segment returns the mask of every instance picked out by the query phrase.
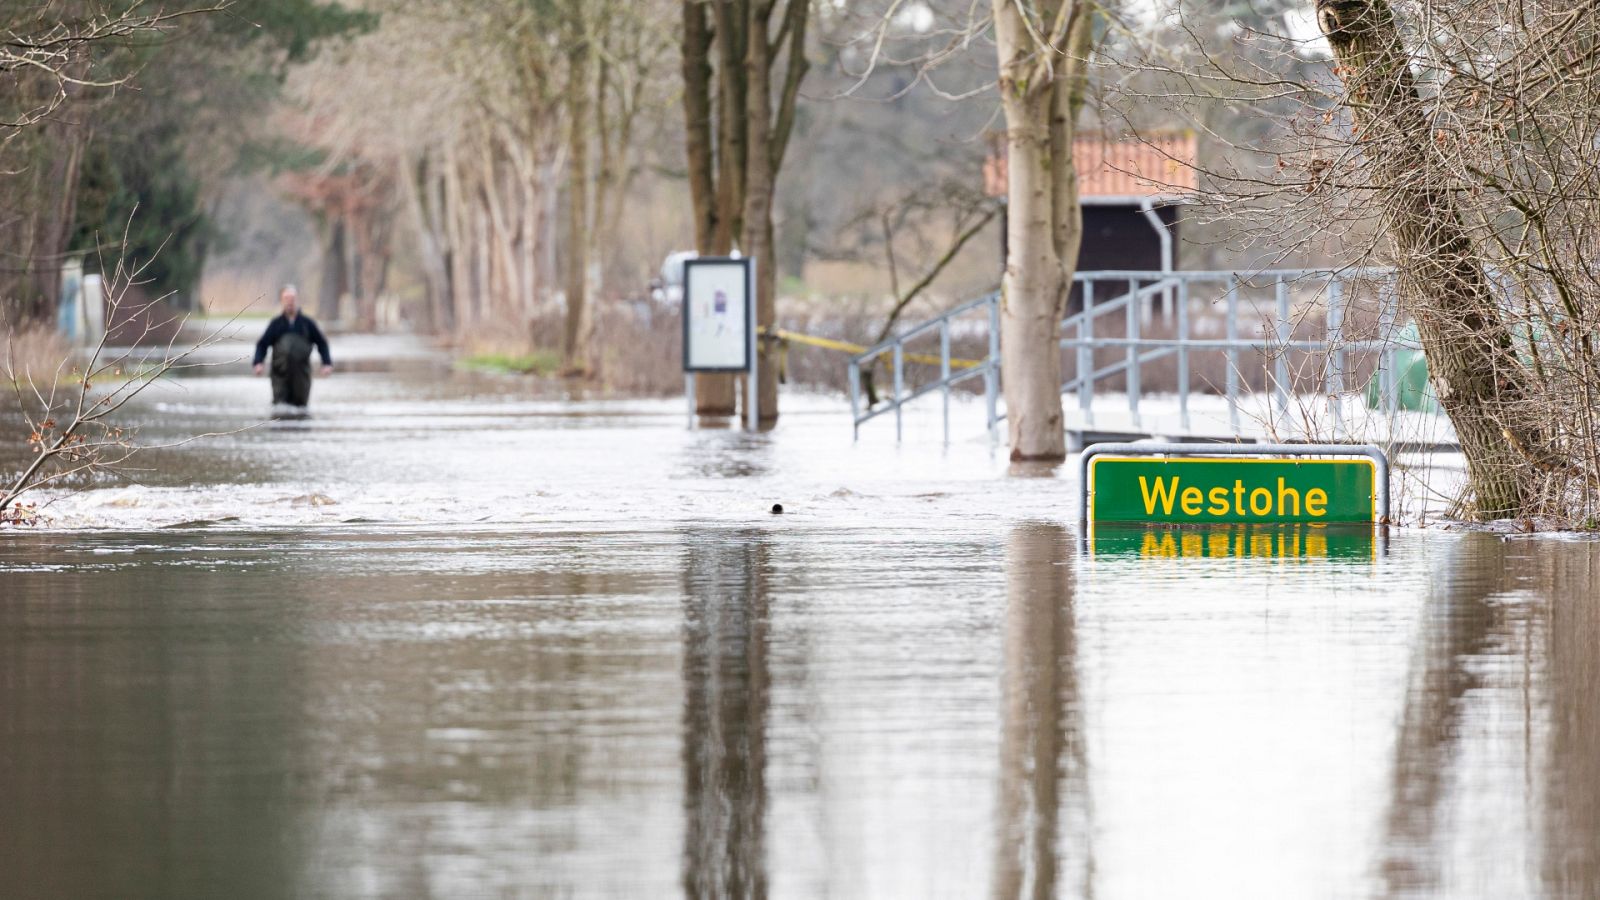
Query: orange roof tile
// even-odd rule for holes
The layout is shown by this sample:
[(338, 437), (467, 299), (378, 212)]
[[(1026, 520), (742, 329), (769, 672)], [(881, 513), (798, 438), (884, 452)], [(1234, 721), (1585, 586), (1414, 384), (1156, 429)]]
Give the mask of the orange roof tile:
[[(1074, 148), (1078, 169), (1080, 196), (1086, 199), (1097, 197), (1174, 197), (1196, 190), (1197, 141), (1191, 132), (1133, 138), (1115, 139), (1094, 135), (1075, 138)], [(1002, 135), (993, 140), (984, 165), (984, 188), (990, 196), (1004, 196), (1007, 192), (1006, 146)]]

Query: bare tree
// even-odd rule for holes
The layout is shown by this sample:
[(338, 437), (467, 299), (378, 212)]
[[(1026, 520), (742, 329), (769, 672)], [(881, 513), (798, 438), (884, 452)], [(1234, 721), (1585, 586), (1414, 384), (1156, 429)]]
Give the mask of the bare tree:
[(1394, 267), (1400, 308), (1418, 327), (1436, 394), (1454, 426), (1467, 462), (1468, 490), (1457, 509), (1484, 518), (1544, 516), (1557, 523), (1594, 522), (1600, 505), (1600, 404), (1595, 343), (1600, 333), (1600, 157), (1593, 152), (1600, 127), (1600, 16), (1593, 0), (1317, 0), (1315, 26), (1327, 43), (1269, 28), (1240, 30), (1231, 38), (1239, 53), (1217, 52), (1190, 23), (1188, 58), (1177, 58), (1164, 47), (1147, 48), (1134, 68), (1162, 75), (1144, 94), (1185, 106), (1270, 114), (1276, 128), (1246, 144), (1210, 130), (1215, 151), (1205, 173), (1207, 205), (1271, 255), (1320, 243), (1348, 264), (1381, 263)]
[[(137, 329), (106, 330), (79, 365), (69, 353), (49, 372), (16, 367), (17, 354), (8, 351), (6, 373), (28, 432), (26, 440), (35, 455), (20, 471), (0, 485), (0, 523), (26, 523), (37, 517), (38, 504), (22, 502), (25, 496), (43, 489), (83, 485), (95, 477), (127, 477), (135, 457), (144, 451), (174, 447), (217, 434), (203, 434), (160, 445), (143, 444), (121, 414), (129, 403), (161, 379), (181, 371), (234, 362), (210, 363), (193, 361), (193, 356), (220, 341), (220, 330), (191, 346), (178, 347), (177, 330), (158, 355), (147, 355), (138, 346), (154, 333), (181, 322), (177, 318), (156, 319), (161, 299), (137, 303), (130, 294), (149, 262), (133, 268), (120, 259), (106, 281), (107, 322), (141, 322)], [(110, 347), (114, 333), (118, 340), (129, 340), (129, 346), (119, 350)], [(7, 327), (8, 346), (15, 338), (15, 328)]]
[(1095, 4), (1086, 0), (1055, 0), (1030, 4), (1020, 0), (993, 0), (1002, 105), (1006, 119), (1008, 160), (1008, 252), (1002, 290), (1001, 319), (1002, 377), (1013, 460), (1058, 460), (1065, 457), (1062, 407), (1059, 329), (1081, 241), (1082, 221), (1073, 146), (1077, 120), (1086, 97), (1088, 60), (1092, 46)]
[[(794, 126), (799, 89), (809, 67), (805, 52), (811, 0), (683, 0), (684, 25), (681, 50), (685, 90), (686, 143), (695, 216), (695, 231), (699, 252), (719, 255), (731, 251), (736, 240), (742, 253), (757, 260), (757, 323), (768, 330), (776, 323), (776, 267), (773, 214), (777, 181)], [(772, 341), (763, 341), (758, 354), (761, 420), (770, 422), (777, 418), (777, 355)], [(728, 414), (734, 409), (732, 377), (698, 379), (697, 410), (703, 414)], [(715, 80), (711, 75), (713, 54), (717, 60)], [(710, 113), (716, 109), (715, 127)]]
[(563, 347), (563, 368), (568, 374), (581, 375), (588, 370), (588, 346), (593, 330), (589, 293), (590, 283), (591, 219), (589, 150), (593, 128), (591, 121), (592, 85), (594, 78), (595, 34), (585, 0), (569, 0), (564, 12), (567, 71), (564, 101), (567, 118), (568, 142), (568, 234), (566, 250), (566, 274), (567, 310)]

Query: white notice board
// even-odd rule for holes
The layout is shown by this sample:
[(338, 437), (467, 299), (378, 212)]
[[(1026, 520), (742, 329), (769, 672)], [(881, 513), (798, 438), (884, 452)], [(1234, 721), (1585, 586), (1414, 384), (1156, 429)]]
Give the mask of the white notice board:
[(684, 261), (683, 321), (684, 334), (683, 367), (685, 372), (744, 372), (750, 369), (753, 353), (751, 324), (754, 313), (753, 259), (748, 258), (698, 258)]

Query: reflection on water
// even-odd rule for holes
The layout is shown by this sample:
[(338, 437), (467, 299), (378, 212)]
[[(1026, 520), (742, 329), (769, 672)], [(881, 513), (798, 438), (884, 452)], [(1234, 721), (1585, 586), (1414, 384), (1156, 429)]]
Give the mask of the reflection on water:
[[(1538, 866), (1554, 897), (1600, 897), (1600, 598), (1600, 552), (1591, 544), (1586, 551), (1557, 554), (1529, 554), (1522, 565), (1532, 588), (1549, 586), (1549, 625), (1545, 636), (1548, 674), (1542, 681), (1549, 693), (1550, 734), (1547, 754), (1548, 804), (1542, 830), (1544, 855)], [(1540, 650), (1529, 647), (1529, 655), (1536, 659)]]
[(768, 549), (762, 532), (742, 531), (686, 534), (684, 556), (683, 750), (685, 833), (682, 885), (690, 897), (765, 897), (766, 739), (768, 696)]
[(1096, 556), (1128, 556), (1148, 559), (1261, 558), (1309, 560), (1348, 559), (1372, 559), (1387, 546), (1387, 530), (1359, 525), (1305, 525), (1218, 524), (1201, 526), (1144, 526), (1121, 524), (1096, 524), (1091, 529), (1087, 547)]
[[(318, 385), (314, 415), (160, 455), (147, 484), (90, 490), (55, 507), (68, 530), (0, 533), (0, 898), (142, 898), (590, 896), (1595, 898), (1600, 890), (1600, 543), (1393, 530), (1387, 546), (1363, 529), (1098, 530), (1086, 550), (1074, 531), (1073, 466), (1014, 478), (986, 445), (850, 444), (848, 417), (803, 396), (772, 434), (685, 430), (681, 402), (570, 400), (555, 387), (460, 374), (419, 352), (400, 365), (345, 372)], [(215, 372), (153, 397), (136, 410), (152, 439), (234, 429), (265, 416), (263, 383)]]
[[(271, 885), (298, 868), (297, 850), (290, 841), (292, 810), (284, 801), (285, 780), (299, 769), (296, 744), (283, 741), (277, 726), (302, 699), (302, 647), (276, 638), (274, 617), (260, 615), (257, 596), (225, 615), (215, 601), (240, 589), (230, 572), (196, 570), (180, 572), (154, 565), (126, 570), (115, 587), (81, 559), (42, 578), (5, 573), (0, 619), (0, 835), (0, 895), (21, 897), (202, 896), (232, 884)], [(257, 639), (251, 653), (232, 653), (229, 645), (248, 633)], [(150, 598), (180, 594), (192, 599), (182, 604), (147, 603)]]
[(1515, 636), (1529, 623), (1516, 621), (1518, 608), (1489, 602), (1504, 589), (1504, 560), (1496, 556), (1462, 553), (1452, 547), (1434, 568), (1424, 600), (1419, 638), (1414, 652), (1396, 746), (1382, 870), (1389, 896), (1404, 896), (1442, 879), (1439, 825), (1445, 819), (1461, 733), (1474, 710), (1468, 695), (1486, 688), (1491, 672), (1479, 665), (1515, 650)]
[(1007, 589), (1003, 629), (1002, 731), (993, 896), (997, 898), (1056, 897), (1058, 878), (1083, 896), (1092, 895), (1093, 862), (1083, 707), (1077, 672), (1077, 644), (1070, 532), (1056, 524), (1026, 523), (1013, 527), (1007, 546)]
[(1600, 633), (1600, 554), (1592, 543), (1544, 553), (1535, 545), (1507, 548), (1499, 537), (1472, 535), (1451, 546), (1433, 566), (1396, 743), (1382, 872), (1388, 896), (1414, 896), (1442, 886), (1457, 894), (1472, 890), (1471, 882), (1458, 884), (1450, 822), (1461, 815), (1460, 785), (1472, 777), (1469, 767), (1480, 762), (1482, 740), (1500, 738), (1503, 764), (1529, 780), (1526, 796), (1505, 804), (1533, 835), (1542, 831), (1542, 845), (1498, 844), (1497, 862), (1542, 885), (1547, 897), (1600, 897)]

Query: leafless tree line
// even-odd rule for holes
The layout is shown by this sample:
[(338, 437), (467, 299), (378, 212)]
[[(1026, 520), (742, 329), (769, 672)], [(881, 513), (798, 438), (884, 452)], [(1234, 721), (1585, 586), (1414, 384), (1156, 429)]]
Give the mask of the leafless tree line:
[(667, 103), (661, 68), (670, 45), (661, 3), (568, 0), (545, 5), (503, 0), (466, 5), (430, 0), (420, 3), (377, 3), (383, 22), (377, 30), (295, 72), (290, 85), (299, 105), (285, 116), (285, 128), (324, 154), (318, 165), (286, 177), (292, 191), (322, 222), (324, 290), (329, 305), (345, 292), (356, 298), (355, 321), (366, 321), (395, 253), (414, 249), (423, 293), (421, 326), (464, 336), (522, 330), (548, 298), (560, 295), (565, 301), (564, 366), (576, 375), (590, 370), (594, 299), (604, 290), (611, 240), (623, 216), (623, 197), (648, 157), (643, 142), (648, 109)]
[(1479, 517), (1546, 517), (1558, 523), (1593, 523), (1600, 503), (1600, 371), (1595, 357), (1600, 315), (1600, 4), (1585, 0), (1317, 0), (1315, 35), (1289, 35), (1282, 30), (1238, 30), (1221, 47), (1187, 18), (1177, 26), (1190, 38), (1179, 48), (1133, 45), (1114, 65), (1143, 79), (1126, 92), (1145, 102), (1158, 99), (1204, 128), (1218, 107), (1240, 117), (1271, 112), (1278, 128), (1248, 143), (1210, 127), (1204, 213), (1230, 222), (1244, 243), (1272, 255), (1315, 249), (1354, 265), (1375, 264), (1395, 267), (1403, 312), (1418, 326), (1438, 400), (1451, 419), (1468, 463), (1470, 491), (1458, 508)]

